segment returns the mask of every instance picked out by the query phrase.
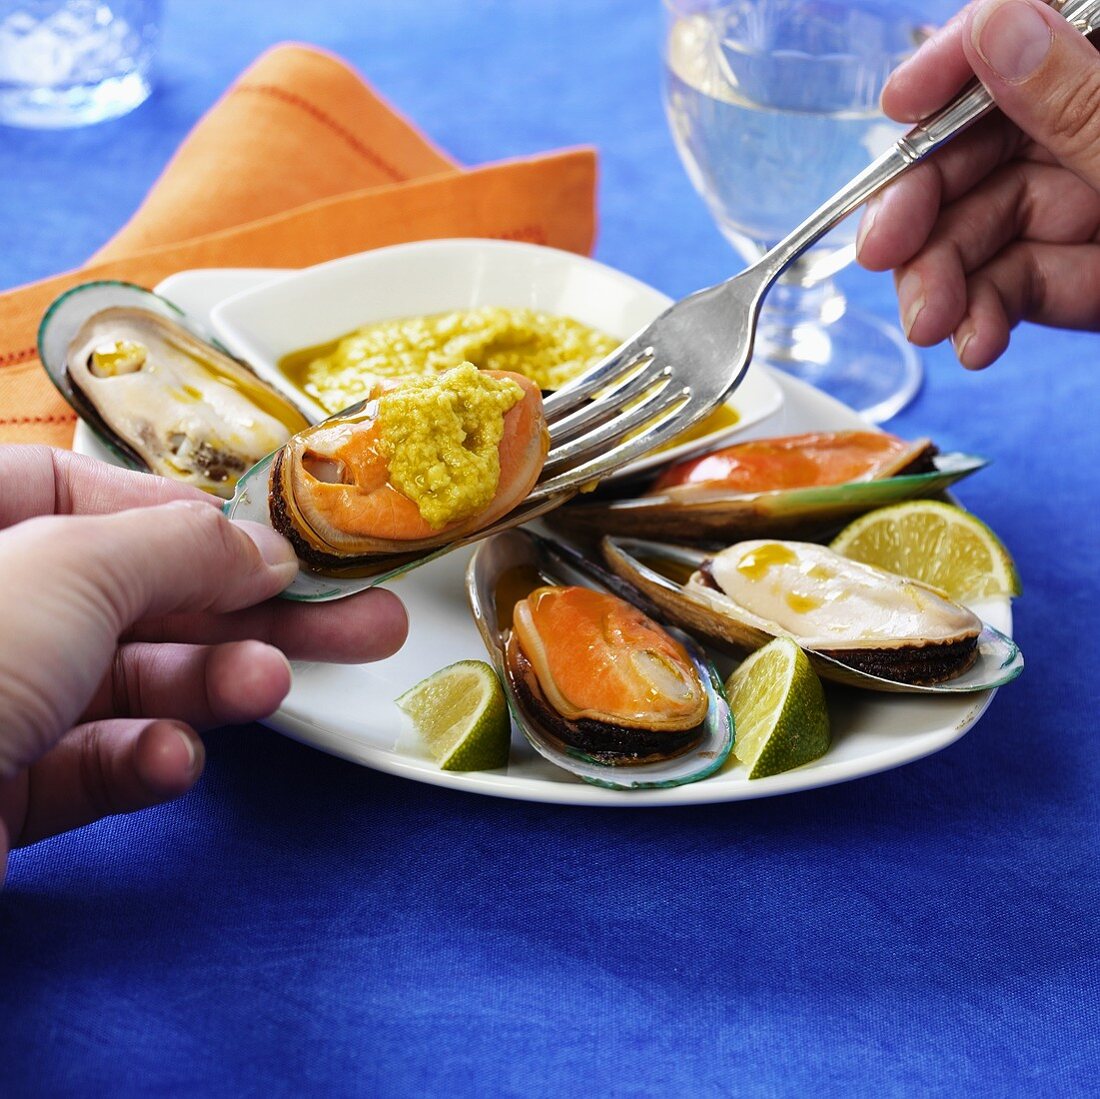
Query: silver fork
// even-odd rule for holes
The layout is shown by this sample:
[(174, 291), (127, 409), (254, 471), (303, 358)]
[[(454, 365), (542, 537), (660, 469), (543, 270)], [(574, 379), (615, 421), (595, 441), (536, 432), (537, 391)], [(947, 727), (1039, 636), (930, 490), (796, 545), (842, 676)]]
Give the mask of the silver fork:
[[(721, 284), (698, 292), (678, 302), (571, 385), (551, 395), (544, 403), (552, 445), (540, 480), (522, 507), (509, 515), (507, 525), (547, 510), (550, 502), (608, 474), (666, 442), (706, 416), (740, 384), (750, 361), (761, 300), (782, 272), (810, 246), (882, 188), (993, 109), (994, 103), (984, 88), (975, 80), (952, 102), (914, 128), (746, 270)], [(1100, 27), (1100, 0), (1052, 0), (1051, 6), (1085, 35)]]

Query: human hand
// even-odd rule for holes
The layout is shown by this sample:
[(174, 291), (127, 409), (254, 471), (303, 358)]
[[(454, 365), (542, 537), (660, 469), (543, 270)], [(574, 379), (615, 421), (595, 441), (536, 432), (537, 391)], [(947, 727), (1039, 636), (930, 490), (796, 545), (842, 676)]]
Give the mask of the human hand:
[(989, 116), (892, 184), (865, 211), (857, 247), (859, 262), (872, 270), (894, 269), (903, 326), (910, 341), (928, 347), (950, 336), (961, 364), (974, 370), (991, 364), (1007, 347), (1011, 329), (1022, 319), (1058, 327), (1100, 329), (1100, 57), (1088, 40), (1039, 0), (974, 0), (891, 75), (882, 95), (883, 110), (896, 121), (919, 121), (947, 102), (976, 73), (1004, 113)]
[(0, 882), (10, 849), (109, 815), (144, 808), (186, 792), (201, 774), (205, 752), (194, 729), (254, 720), (272, 713), (291, 687), (287, 657), (355, 663), (389, 656), (404, 642), (407, 625), (403, 606), (391, 593), (378, 589), (323, 607), (272, 599), (296, 575), (297, 563), (288, 541), (260, 524), (229, 522), (212, 497), (162, 479), (119, 469), (42, 446), (0, 446), (0, 716)]

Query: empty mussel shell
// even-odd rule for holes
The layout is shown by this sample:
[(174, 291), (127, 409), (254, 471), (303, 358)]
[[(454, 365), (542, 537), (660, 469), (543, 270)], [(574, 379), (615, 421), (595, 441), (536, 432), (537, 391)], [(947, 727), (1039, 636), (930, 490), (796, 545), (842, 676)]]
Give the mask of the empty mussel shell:
[[(478, 546), (467, 570), (467, 592), (474, 619), (505, 688), (513, 717), (530, 743), (544, 758), (590, 783), (610, 789), (650, 789), (671, 787), (697, 781), (718, 771), (730, 753), (734, 737), (732, 716), (721, 688), (721, 680), (701, 648), (680, 631), (665, 627), (665, 632), (683, 646), (705, 692), (707, 705), (700, 738), (681, 753), (641, 762), (609, 762), (604, 754), (563, 742), (544, 711), (528, 693), (516, 686), (520, 678), (509, 674), (509, 659), (515, 660), (515, 647), (512, 641), (512, 614), (515, 604), (543, 585), (577, 585), (602, 592), (602, 586), (550, 551), (546, 543), (525, 531), (513, 530), (496, 536)], [(656, 719), (639, 730), (658, 727)]]
[[(980, 691), (1003, 685), (1021, 674), (1024, 659), (1012, 639), (925, 585), (842, 558), (820, 545), (772, 541), (739, 543), (717, 555), (693, 548), (609, 535), (600, 545), (605, 559), (615, 574), (639, 588), (669, 620), (718, 647), (741, 655), (760, 647), (776, 636), (791, 637), (803, 647), (819, 674), (835, 682), (883, 692), (944, 694)], [(744, 596), (743, 592), (770, 572), (774, 577), (785, 569), (797, 582)], [(906, 629), (890, 620), (904, 618)], [(917, 635), (908, 628), (917, 621)]]

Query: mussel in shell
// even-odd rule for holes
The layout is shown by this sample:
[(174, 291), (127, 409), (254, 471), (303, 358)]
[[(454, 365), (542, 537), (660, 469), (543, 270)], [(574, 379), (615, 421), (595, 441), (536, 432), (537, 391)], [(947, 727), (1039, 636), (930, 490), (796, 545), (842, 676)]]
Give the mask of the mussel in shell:
[(512, 629), (505, 647), (505, 670), (514, 691), (561, 742), (605, 763), (648, 762), (672, 757), (698, 744), (709, 703), (701, 678), (683, 646), (637, 608), (613, 594), (579, 586), (544, 585), (514, 605)]
[[(275, 456), (270, 473), (270, 515), (273, 526), (292, 541), (301, 560), (317, 571), (391, 565), (395, 555), (415, 556), (458, 540), (499, 520), (524, 500), (539, 477), (550, 444), (539, 389), (530, 379), (506, 372), (482, 371), (469, 364), (440, 375), (409, 382), (346, 414), (341, 414), (296, 435)], [(502, 415), (485, 415), (468, 401), (502, 383), (509, 387), (512, 403)]]
[(474, 618), (501, 677), (515, 718), (530, 742), (545, 758), (595, 784), (622, 789), (666, 787), (695, 781), (716, 771), (727, 757), (733, 742), (732, 719), (717, 674), (698, 646), (679, 631), (668, 630), (633, 604), (609, 592), (548, 552), (545, 542), (516, 529), (481, 543), (468, 568), (467, 587)]
[(579, 498), (560, 510), (554, 522), (583, 535), (619, 534), (697, 544), (725, 543), (762, 536), (823, 538), (854, 517), (879, 506), (905, 499), (937, 494), (962, 477), (983, 467), (985, 460), (962, 454), (940, 454), (926, 438), (911, 443), (883, 432), (869, 430), (814, 433), (743, 442), (674, 465), (665, 470), (643, 495), (629, 499)]
[(91, 283), (69, 292), (50, 309), (40, 331), (40, 355), (53, 381), (85, 421), (129, 465), (189, 484), (228, 499), (242, 474), (309, 424), (302, 412), (243, 365), (192, 331), (170, 304), (143, 289), (122, 284)]
[(760, 647), (776, 636), (790, 637), (804, 649), (820, 674), (836, 681), (887, 691), (981, 690), (1009, 681), (1023, 668), (1015, 643), (981, 621), (972, 611), (925, 584), (850, 560), (818, 544), (771, 540), (745, 540), (714, 554), (639, 540), (608, 537), (601, 545), (608, 564), (618, 575), (640, 588), (669, 620), (718, 645), (742, 654)]
[(848, 430), (844, 431), (803, 433), (797, 435), (746, 441), (670, 465), (658, 476), (650, 490), (651, 495), (688, 486), (720, 486), (734, 492), (751, 493), (869, 481), (906, 473), (929, 472), (936, 449), (927, 438), (911, 442), (881, 431)]

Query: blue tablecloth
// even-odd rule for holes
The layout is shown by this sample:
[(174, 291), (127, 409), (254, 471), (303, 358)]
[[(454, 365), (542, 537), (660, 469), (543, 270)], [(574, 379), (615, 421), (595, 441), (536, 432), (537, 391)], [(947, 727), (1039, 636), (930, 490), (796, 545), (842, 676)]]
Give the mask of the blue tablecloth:
[[(254, 726), (211, 734), (206, 778), (181, 802), (79, 831), (15, 854), (0, 905), (0, 1091), (4, 1096), (105, 1094), (270, 1095), (1054, 1095), (1094, 1091), (1098, 1061), (1097, 715), (1098, 509), (1097, 353), (1100, 337), (1022, 328), (995, 369), (968, 375), (942, 347), (926, 354), (927, 385), (893, 427), (994, 459), (959, 495), (1006, 539), (1026, 585), (1014, 621), (1029, 666), (966, 738), (934, 757), (873, 778), (796, 796), (694, 809), (599, 811), (494, 800), (423, 786), (341, 762)], [(157, 94), (128, 119), (69, 133), (0, 132), (0, 287), (76, 265), (124, 221), (194, 120), (265, 45), (292, 37), (342, 52), (442, 145), (468, 164), (584, 141), (600, 146), (602, 226), (597, 256), (677, 296), (727, 275), (736, 262), (687, 182), (667, 134), (658, 92), (656, 1), (344, 0), (307, 4), (168, 0)], [(864, 306), (893, 314), (891, 280), (850, 271), (843, 282)]]

